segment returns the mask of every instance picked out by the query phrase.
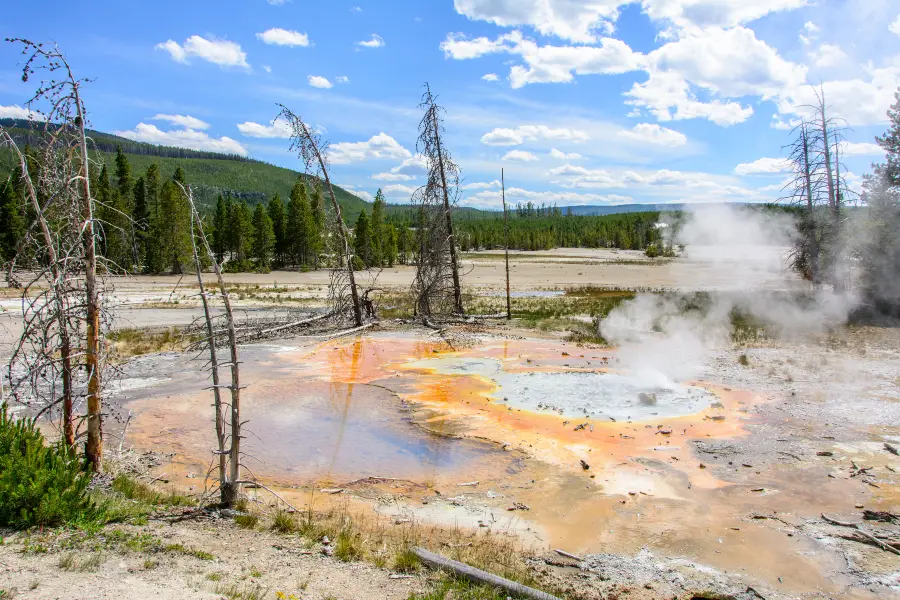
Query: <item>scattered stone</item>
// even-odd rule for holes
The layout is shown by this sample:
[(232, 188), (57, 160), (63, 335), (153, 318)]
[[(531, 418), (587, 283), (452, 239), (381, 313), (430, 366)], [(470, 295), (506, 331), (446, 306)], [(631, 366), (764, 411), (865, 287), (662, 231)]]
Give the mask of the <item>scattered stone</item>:
[(580, 459), (580, 464), (582, 468), (582, 469), (586, 471), (590, 469), (590, 465), (585, 461), (582, 459), (581, 461)]

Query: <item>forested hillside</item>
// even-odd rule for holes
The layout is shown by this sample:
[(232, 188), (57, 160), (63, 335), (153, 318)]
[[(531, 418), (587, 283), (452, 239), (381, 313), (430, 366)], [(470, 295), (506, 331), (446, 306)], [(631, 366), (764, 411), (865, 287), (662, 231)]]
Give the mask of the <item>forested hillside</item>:
[[(263, 162), (239, 156), (149, 144), (89, 129), (91, 146), (105, 164), (112, 166), (119, 146), (135, 172), (145, 172), (151, 164), (156, 164), (162, 177), (167, 179), (173, 177), (177, 168), (183, 169), (186, 180), (191, 184), (197, 203), (207, 211), (213, 208), (219, 195), (242, 199), (252, 205), (269, 200), (276, 193), (284, 198), (288, 197), (300, 173)], [(25, 120), (0, 119), (0, 126), (7, 129), (20, 146), (37, 145), (40, 133), (35, 129), (35, 125)], [(339, 186), (334, 186), (335, 195), (348, 219), (354, 219), (364, 207), (371, 205)], [(8, 173), (10, 162), (5, 154), (0, 154), (0, 175)], [(315, 178), (308, 178), (311, 188)]]

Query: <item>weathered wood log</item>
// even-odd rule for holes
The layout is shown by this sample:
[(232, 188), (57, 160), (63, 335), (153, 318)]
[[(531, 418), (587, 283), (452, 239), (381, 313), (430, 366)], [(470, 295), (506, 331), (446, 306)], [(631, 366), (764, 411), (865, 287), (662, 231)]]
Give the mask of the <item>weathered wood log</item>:
[(433, 568), (447, 570), (474, 583), (494, 586), (516, 595), (537, 600), (560, 600), (558, 597), (470, 566), (461, 562), (446, 558), (416, 546), (412, 551), (422, 562)]
[(583, 562), (583, 558), (560, 549), (553, 550), (558, 554), (565, 557), (575, 560), (579, 562)]
[(821, 518), (828, 523), (834, 525), (853, 529), (878, 547), (885, 551), (891, 552), (900, 556), (900, 551), (892, 546), (884, 542), (862, 528), (860, 524), (841, 521), (830, 517), (822, 513)]

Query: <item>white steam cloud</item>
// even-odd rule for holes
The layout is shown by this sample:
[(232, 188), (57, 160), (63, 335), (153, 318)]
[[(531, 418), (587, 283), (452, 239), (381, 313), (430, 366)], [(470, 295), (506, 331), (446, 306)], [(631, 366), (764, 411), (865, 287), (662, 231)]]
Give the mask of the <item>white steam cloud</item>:
[(614, 309), (600, 324), (600, 332), (607, 341), (618, 347), (620, 366), (645, 382), (648, 388), (670, 389), (674, 382), (694, 378), (702, 372), (710, 354), (731, 345), (732, 314), (736, 311), (764, 325), (769, 336), (792, 339), (822, 332), (843, 322), (856, 303), (852, 296), (823, 288), (815, 289), (789, 269), (789, 253), (796, 230), (792, 218), (786, 214), (723, 205), (696, 208), (687, 213), (680, 227), (667, 226), (666, 231), (676, 231), (673, 243), (684, 245), (683, 259), (671, 266), (679, 279), (677, 289), (698, 289), (690, 284), (701, 268), (724, 274), (722, 281), (705, 296), (642, 294)]

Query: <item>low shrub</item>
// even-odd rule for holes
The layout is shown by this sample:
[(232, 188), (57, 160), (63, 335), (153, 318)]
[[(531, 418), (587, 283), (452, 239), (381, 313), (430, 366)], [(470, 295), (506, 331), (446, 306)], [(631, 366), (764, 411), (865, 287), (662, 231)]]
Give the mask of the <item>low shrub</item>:
[(43, 435), (37, 428), (33, 419), (17, 419), (8, 412), (7, 407), (4, 403), (0, 409), (0, 525), (20, 529), (36, 526), (56, 526), (72, 522), (91, 520), (96, 516), (96, 509), (89, 497), (87, 488), (91, 480), (90, 472), (82, 467), (74, 451), (59, 443), (46, 445)]

